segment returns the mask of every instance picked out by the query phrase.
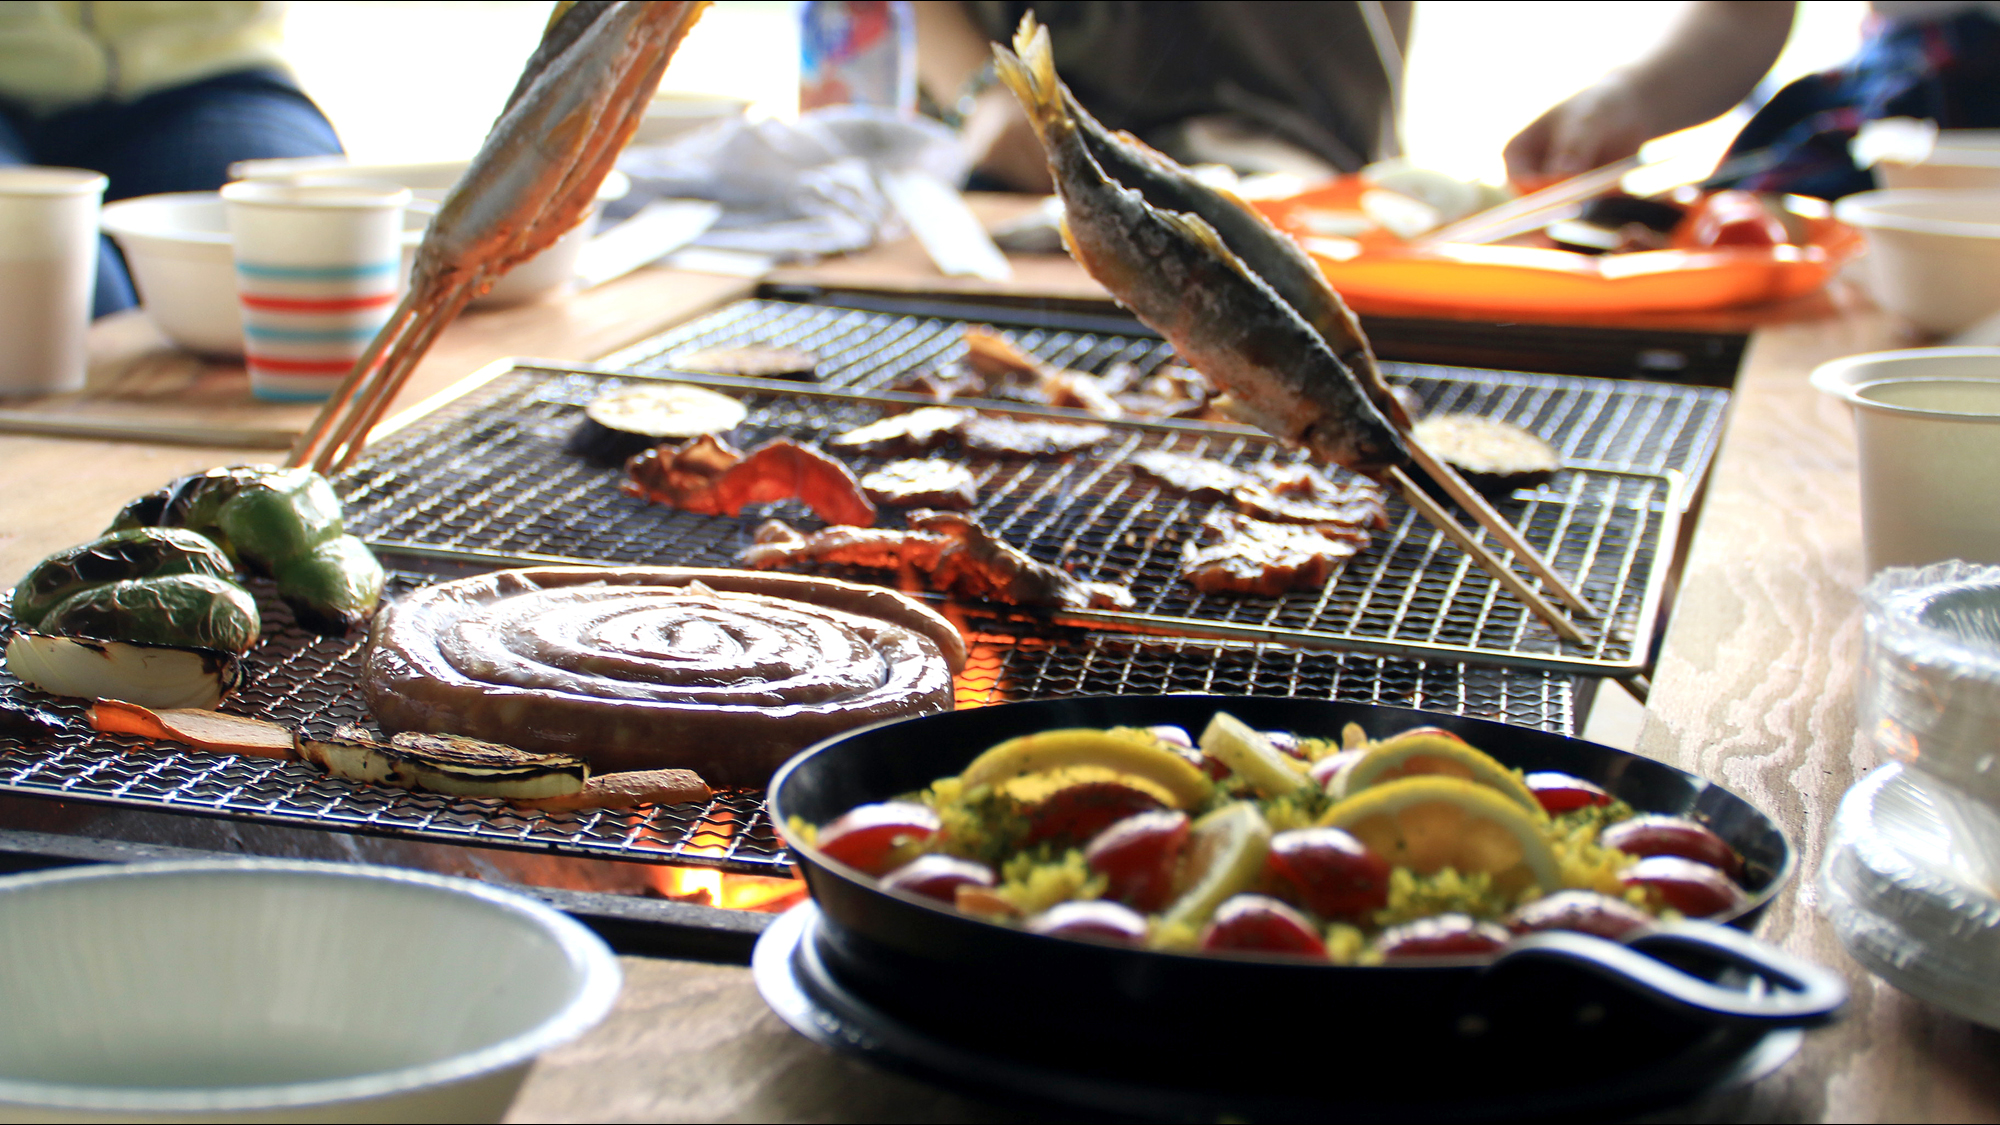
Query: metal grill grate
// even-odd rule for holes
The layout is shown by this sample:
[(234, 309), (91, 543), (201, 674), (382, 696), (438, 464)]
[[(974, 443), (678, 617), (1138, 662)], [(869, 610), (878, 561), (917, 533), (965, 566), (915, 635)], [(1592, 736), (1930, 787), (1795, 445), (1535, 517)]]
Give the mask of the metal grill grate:
[[(1389, 362), (1383, 365), (1389, 376), (1418, 392), (1433, 413), (1475, 413), (1520, 424), (1555, 444), (1567, 463), (1586, 468), (1655, 475), (1675, 472), (1692, 482), (1703, 478), (1718, 445), (1728, 394), (1713, 388)], [(982, 323), (977, 309), (964, 319), (891, 313), (771, 300), (745, 300), (631, 346), (601, 361), (602, 368), (643, 374), (674, 370), (674, 360), (704, 348), (758, 343), (799, 349), (820, 357), (817, 377), (823, 385), (873, 391), (963, 355), (962, 330), (968, 323)], [(997, 331), (1042, 360), (1075, 370), (1100, 372), (1115, 362), (1129, 362), (1148, 372), (1173, 356), (1170, 346), (1133, 321), (1130, 334), (1006, 326), (1021, 310), (989, 309)]]
[[(95, 735), (78, 704), (33, 693), (0, 671), (0, 702), (60, 715), (69, 725), (51, 744), (0, 740), (0, 792), (248, 821), (587, 858), (707, 866), (745, 873), (783, 874), (790, 862), (763, 811), (761, 792), (723, 791), (707, 803), (566, 814), (527, 813), (500, 803), (362, 785), (328, 777), (308, 765), (210, 754), (169, 744)], [(958, 706), (1084, 694), (1208, 691), (1384, 703), (1495, 719), (1566, 733), (1574, 728), (1572, 683), (1566, 678), (1499, 668), (1467, 668), (1364, 656), (1301, 652), (1276, 646), (1218, 644), (1052, 631), (1038, 635), (998, 627), (974, 635), (971, 657), (957, 684)], [(367, 713), (357, 682), (359, 638), (324, 638), (298, 630), (283, 605), (259, 590), (267, 634), (252, 655), (257, 680), (224, 708), (322, 734), (344, 722), (365, 721)], [(391, 592), (404, 592), (435, 576), (396, 572)]]
[[(1682, 509), (1676, 478), (1579, 467), (1498, 506), (1595, 605), (1608, 608), (1610, 624), (1589, 647), (1566, 645), (1399, 499), (1391, 499), (1390, 526), (1325, 589), (1271, 598), (1202, 595), (1179, 580), (1181, 550), (1212, 505), (1172, 493), (1126, 467), (1140, 449), (1166, 449), (1245, 465), (1296, 457), (1256, 430), (1185, 423), (1108, 423), (1112, 437), (1084, 455), (1038, 460), (975, 459), (981, 499), (975, 513), (990, 530), (1036, 557), (1091, 580), (1129, 583), (1139, 601), (1131, 612), (1068, 612), (1060, 619), (1112, 625), (1134, 631), (1314, 645), (1409, 656), (1480, 660), (1583, 674), (1624, 674), (1641, 668), (1657, 618), (1656, 601)], [(642, 501), (621, 492), (622, 473), (561, 452), (589, 400), (631, 380), (607, 374), (523, 368), (502, 375), (442, 412), (382, 442), (343, 480), (352, 527), (378, 545), (654, 564), (733, 566), (765, 514), (813, 522), (795, 502), (771, 505), (738, 518), (702, 516)], [(779, 435), (817, 442), (885, 414), (884, 395), (761, 381), (676, 376), (735, 392), (751, 412), (736, 434), (746, 445)], [(1545, 426), (1565, 434), (1571, 424), (1602, 452), (1602, 433), (1631, 412), (1608, 410)], [(1565, 400), (1507, 385), (1502, 392), (1516, 410), (1548, 412)], [(881, 580), (879, 572), (826, 571), (859, 581)], [(858, 472), (888, 458), (847, 457)], [(1479, 395), (1479, 383), (1467, 380), (1458, 398)]]

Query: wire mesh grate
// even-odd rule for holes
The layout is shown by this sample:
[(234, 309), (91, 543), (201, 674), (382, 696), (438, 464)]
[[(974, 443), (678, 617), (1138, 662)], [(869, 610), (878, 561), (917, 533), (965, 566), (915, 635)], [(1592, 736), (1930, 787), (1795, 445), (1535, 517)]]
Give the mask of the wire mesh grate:
[[(553, 813), (523, 811), (499, 802), (364, 785), (326, 776), (307, 764), (226, 755), (92, 732), (80, 703), (41, 695), (0, 671), (0, 706), (43, 712), (64, 724), (54, 739), (29, 742), (0, 736), (0, 792), (460, 845), (533, 851), (572, 857), (712, 867), (744, 873), (783, 874), (791, 863), (764, 810), (759, 790), (721, 790), (709, 801), (643, 809)], [(1506, 668), (1470, 668), (1350, 654), (1310, 653), (1273, 645), (1221, 644), (1055, 630), (1026, 631), (998, 625), (973, 634), (970, 658), (956, 685), (959, 707), (1074, 695), (1204, 691), (1380, 703), (1488, 718), (1564, 733), (1575, 727), (1570, 679)], [(255, 681), (222, 708), (322, 736), (344, 722), (367, 722), (358, 678), (361, 637), (326, 638), (298, 629), (284, 606), (259, 588), (267, 633), (251, 654)], [(392, 575), (391, 595), (411, 590), (436, 576), (399, 570)]]
[[(1704, 477), (1718, 444), (1729, 394), (1716, 388), (1389, 362), (1384, 372), (1417, 393), (1432, 413), (1473, 413), (1520, 424), (1555, 444), (1566, 463), (1580, 467), (1653, 475), (1678, 473), (1691, 482)], [(964, 355), (963, 328), (980, 322), (974, 309), (964, 318), (920, 316), (772, 300), (744, 300), (607, 356), (599, 367), (640, 374), (674, 371), (675, 361), (701, 349), (759, 344), (794, 348), (818, 356), (817, 380), (827, 386), (877, 391)], [(994, 310), (993, 330), (1049, 364), (1095, 373), (1122, 361), (1148, 373), (1174, 357), (1171, 347), (1133, 322), (1132, 335), (1006, 326), (1002, 310)]]
[[(1140, 450), (1166, 450), (1246, 466), (1298, 458), (1275, 440), (1244, 427), (1106, 422), (1110, 437), (1083, 454), (1041, 459), (971, 458), (981, 498), (973, 514), (996, 536), (1083, 579), (1128, 584), (1138, 597), (1131, 611), (1065, 612), (1063, 619), (1158, 633), (1314, 645), (1409, 656), (1488, 661), (1598, 676), (1636, 671), (1649, 648), (1663, 573), (1681, 514), (1677, 477), (1572, 467), (1541, 488), (1518, 491), (1498, 507), (1608, 618), (1590, 645), (1566, 644), (1398, 498), (1390, 498), (1390, 525), (1325, 588), (1267, 597), (1202, 594), (1180, 579), (1183, 550), (1217, 502), (1198, 501), (1163, 487), (1128, 466)], [(734, 567), (761, 519), (774, 516), (817, 527), (806, 509), (791, 501), (746, 510), (742, 517), (701, 516), (626, 495), (621, 471), (562, 452), (592, 398), (636, 380), (602, 373), (520, 367), (374, 449), (343, 480), (352, 527), (376, 544), (650, 564)], [(677, 378), (730, 391), (750, 409), (734, 436), (745, 446), (779, 435), (817, 443), (898, 408), (881, 394), (683, 374)], [(1509, 393), (1518, 410), (1548, 410), (1551, 397)], [(824, 568), (819, 572), (860, 581), (882, 581), (882, 573)], [(843, 456), (859, 473), (893, 458)], [(1602, 431), (1607, 419), (1591, 414), (1579, 428)], [(893, 527), (901, 516), (889, 511), (880, 522)]]

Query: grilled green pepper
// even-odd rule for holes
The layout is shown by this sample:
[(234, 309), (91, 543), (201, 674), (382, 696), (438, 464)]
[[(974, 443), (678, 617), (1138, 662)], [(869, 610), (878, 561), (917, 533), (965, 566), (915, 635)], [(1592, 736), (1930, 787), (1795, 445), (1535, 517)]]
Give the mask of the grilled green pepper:
[(235, 571), (231, 561), (213, 542), (198, 533), (176, 528), (142, 528), (110, 533), (96, 540), (54, 554), (35, 566), (13, 589), (11, 606), (15, 620), (28, 628), (42, 629), (44, 616), (58, 604), (91, 587), (119, 581), (185, 574), (230, 579)]
[(311, 470), (235, 466), (186, 477), (127, 505), (111, 526), (115, 529), (143, 526), (181, 526), (209, 536), (245, 570), (276, 579), (280, 596), (293, 610), (302, 625), (324, 633), (340, 634), (368, 617), (378, 601), (385, 574), (360, 539), (346, 534), (341, 505), (329, 482)]
[(208, 648), (241, 654), (257, 641), (261, 627), (257, 606), (249, 593), (231, 581), (205, 574), (179, 574), (111, 582), (80, 590), (45, 613), (39, 630), (49, 634), (172, 646)]

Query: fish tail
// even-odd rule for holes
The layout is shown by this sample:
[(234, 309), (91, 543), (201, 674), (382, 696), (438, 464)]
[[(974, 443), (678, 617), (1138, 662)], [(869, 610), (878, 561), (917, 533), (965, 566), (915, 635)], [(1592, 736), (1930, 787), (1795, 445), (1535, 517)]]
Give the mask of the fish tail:
[(1053, 152), (1059, 143), (1067, 141), (1077, 130), (1065, 104), (1063, 87), (1056, 74), (1051, 43), (1047, 28), (1038, 24), (1031, 10), (1024, 15), (1014, 38), (1014, 52), (994, 44), (996, 74), (1018, 99), (1044, 148)]

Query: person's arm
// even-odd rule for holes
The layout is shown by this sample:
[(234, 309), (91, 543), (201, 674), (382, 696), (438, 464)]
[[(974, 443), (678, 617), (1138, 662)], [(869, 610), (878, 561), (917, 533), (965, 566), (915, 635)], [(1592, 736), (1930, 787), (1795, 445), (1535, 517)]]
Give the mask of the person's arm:
[[(973, 167), (1021, 191), (1044, 193), (1054, 190), (1045, 154), (1014, 97), (1002, 86), (996, 84), (978, 93), (961, 127), (961, 142)], [(956, 0), (920, 0), (915, 4), (919, 81), (935, 103), (951, 107), (992, 58), (990, 42)]]
[(1646, 141), (1716, 118), (1743, 100), (1776, 61), (1790, 33), (1796, 4), (1761, 0), (1698, 0), (1659, 46), (1640, 61), (1617, 70), (1543, 113), (1509, 142), (1504, 152), (1509, 177), (1528, 190), (1635, 154)]

